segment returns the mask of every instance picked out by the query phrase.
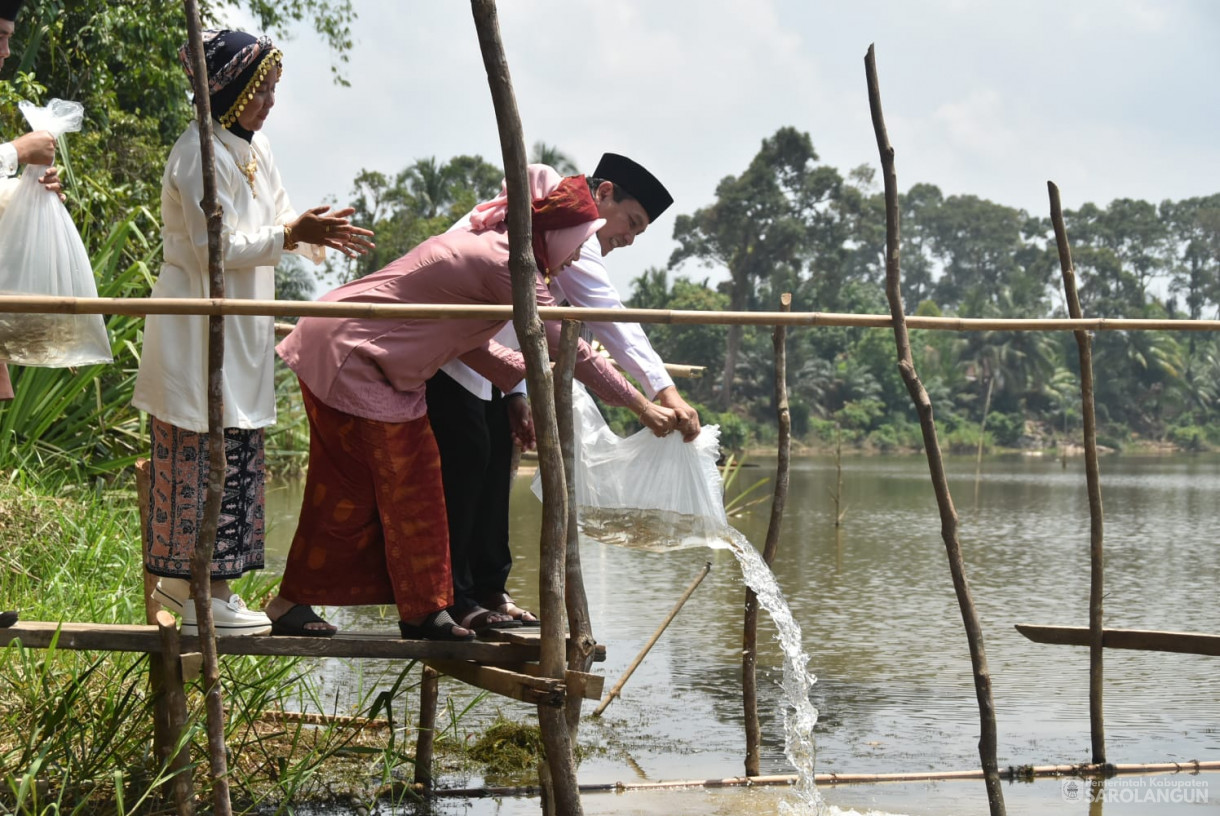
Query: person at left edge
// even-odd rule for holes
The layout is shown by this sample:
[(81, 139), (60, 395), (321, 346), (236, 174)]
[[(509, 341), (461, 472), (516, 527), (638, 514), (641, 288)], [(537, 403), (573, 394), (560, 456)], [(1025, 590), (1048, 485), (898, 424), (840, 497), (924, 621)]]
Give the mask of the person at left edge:
[[(299, 216), (291, 207), (266, 137), (260, 132), (273, 109), (284, 56), (268, 37), (230, 30), (208, 30), (203, 36), (213, 127), (217, 196), (221, 211), (226, 298), (273, 299), (274, 269), (286, 252), (296, 252), (320, 264), (328, 246), (351, 257), (369, 250), (371, 232), (350, 224), (351, 209), (312, 208)], [(150, 484), (146, 570), (160, 577), (153, 599), (182, 615), (184, 633), (195, 633), (195, 605), (190, 600), (190, 561), (201, 523), (208, 476), (207, 315), (151, 315), (146, 320), (143, 350), (132, 403), (151, 414)], [(266, 634), (272, 623), (262, 612), (250, 611), (227, 582), (264, 565), (264, 429), (275, 421), (273, 316), (226, 316), (223, 373), (224, 429), (227, 464), (220, 521), (210, 573), (213, 616), (217, 635)], [(202, 206), (203, 182), (198, 124), (192, 121), (171, 150), (163, 177), (162, 204), (164, 262), (150, 296), (157, 298), (209, 298), (207, 222)], [(187, 45), (178, 54), (189, 78), (193, 71)]]
[[(15, 185), (16, 181), (11, 178), (16, 175), (19, 165), (46, 166), (45, 170), (39, 179), (49, 192), (63, 196), (57, 170), (53, 165), (56, 145), (54, 136), (46, 131), (35, 131), (0, 144), (0, 184)], [(16, 21), (24, 0), (0, 0), (0, 69), (11, 54), (10, 43), (16, 28)], [(11, 400), (14, 395), (7, 367), (0, 364), (0, 400)], [(7, 196), (0, 192), (0, 202), (4, 201)]]
[[(21, 136), (9, 142), (0, 142), (0, 186), (5, 187), (17, 184), (13, 178), (21, 164), (47, 167), (38, 180), (53, 194), (62, 195), (57, 169), (53, 166), (55, 147), (55, 138), (48, 131), (36, 131)], [(10, 41), (16, 29), (16, 20), (24, 0), (0, 0), (0, 69), (10, 54)], [(13, 400), (14, 394), (7, 366), (0, 362), (0, 401)], [(0, 612), (0, 628), (12, 626), (19, 618), (16, 611)], [(0, 190), (0, 213), (4, 199), (8, 198), (5, 190)]]

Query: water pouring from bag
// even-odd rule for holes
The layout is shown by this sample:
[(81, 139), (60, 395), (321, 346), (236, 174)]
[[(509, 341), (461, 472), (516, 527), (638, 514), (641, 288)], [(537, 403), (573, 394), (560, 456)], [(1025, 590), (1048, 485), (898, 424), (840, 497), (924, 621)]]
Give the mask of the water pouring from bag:
[[(809, 659), (803, 649), (801, 633), (773, 574), (756, 548), (728, 522), (724, 508), (722, 479), (716, 465), (719, 454), (719, 426), (704, 426), (699, 437), (688, 444), (677, 434), (658, 438), (645, 429), (627, 438), (618, 437), (606, 425), (596, 405), (581, 386), (573, 384), (573, 410), (576, 433), (574, 483), (581, 533), (603, 543), (661, 551), (701, 546), (730, 549), (741, 566), (745, 583), (752, 589), (778, 629), (777, 639), (784, 655), (782, 682), (786, 739), (784, 752), (798, 774), (796, 803), (781, 803), (781, 814), (810, 814), (826, 812), (815, 785), (816, 747), (813, 732), (819, 714), (809, 699), (816, 677), (807, 670)], [(541, 476), (536, 474), (531, 488), (541, 499)]]

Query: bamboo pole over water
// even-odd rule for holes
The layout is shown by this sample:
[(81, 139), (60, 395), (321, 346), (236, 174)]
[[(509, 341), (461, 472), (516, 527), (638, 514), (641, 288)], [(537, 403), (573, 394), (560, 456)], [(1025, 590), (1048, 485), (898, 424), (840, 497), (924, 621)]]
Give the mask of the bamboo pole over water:
[(981, 625), (966, 576), (960, 543), (957, 536), (957, 518), (942, 460), (930, 399), (915, 370), (900, 289), (899, 238), (900, 224), (894, 150), (888, 139), (881, 103), (874, 49), (870, 44), (865, 61), (870, 109), (883, 171), (886, 211), (886, 293), (890, 306), (898, 355), (898, 367), (918, 413), (933, 486), (941, 519), (941, 530), (969, 646), (980, 718), (979, 750), (991, 816), (1004, 816), (1006, 811), (997, 763), (997, 729), (993, 696)]
[[(543, 515), (539, 583), (539, 595), (542, 624), (540, 666), (544, 676), (564, 681), (566, 656), (563, 611), (565, 600), (565, 561), (568, 507), (562, 453), (559, 445), (553, 386), (544, 327), (539, 317), (534, 282), (537, 273), (531, 243), (531, 209), (523, 133), (499, 26), (495, 0), (471, 0), (472, 12), (497, 120), (508, 197), (509, 261), (513, 285), (513, 322), (525, 358), (527, 379), (536, 434), (543, 494)], [(582, 816), (572, 747), (564, 710), (540, 705), (538, 711), (548, 768), (551, 798), (545, 804), (564, 816)]]
[[(210, 581), (211, 565), (219, 519), (226, 465), (223, 420), (224, 315), (216, 314), (208, 318), (208, 415), (209, 471), (203, 516), (191, 561), (191, 579), (203, 665), (204, 690), (214, 812), (219, 816), (229, 816), (231, 809), (224, 727), (224, 709), (211, 600)], [(225, 298), (223, 259), (221, 252), (222, 211), (217, 202), (214, 149), (207, 73), (197, 0), (184, 0), (193, 73), (193, 82), (201, 151), (201, 168), (204, 191), (202, 206), (207, 222), (209, 293), (213, 298)]]
[[(1200, 774), (1220, 772), (1220, 761), (1192, 761), (1186, 762), (1148, 763), (1138, 764), (1010, 766), (999, 773), (1006, 781), (1020, 781), (1039, 778), (1072, 777), (1088, 779), (1103, 779), (1118, 776)], [(580, 785), (581, 793), (614, 793), (699, 788), (782, 786), (794, 785), (798, 780), (797, 775), (769, 775), (765, 776), (675, 780), (633, 783), (612, 782)], [(882, 773), (824, 773), (815, 775), (817, 786), (888, 784), (897, 784), (930, 781), (972, 781), (984, 778), (985, 772), (979, 769), (956, 771), (933, 771)], [(504, 787), (491, 787), (435, 790), (432, 795), (439, 798), (529, 797), (539, 795), (536, 787)]]
[[(772, 335), (775, 360), (774, 390), (778, 427), (778, 454), (773, 499), (762, 558), (769, 567), (773, 562), (778, 550), (779, 536), (789, 483), (790, 437), (791, 425), (786, 383), (786, 326), (775, 326)], [(746, 587), (742, 656), (744, 721), (746, 742), (745, 770), (747, 776), (758, 776), (760, 768), (761, 729), (758, 716), (756, 667), (757, 661), (757, 629), (759, 605), (756, 594), (752, 588)], [(789, 292), (781, 295), (781, 311), (790, 311), (792, 297)]]
[[(1094, 386), (1091, 351), (1091, 339), (1087, 331), (1075, 331), (1081, 372), (1081, 390), (1087, 490), (1090, 512), (1090, 588), (1089, 611), (1090, 645), (1090, 716), (1092, 759), (1097, 764), (1106, 763), (1104, 728), (1103, 600), (1104, 596), (1104, 518), (1100, 483), (1094, 400)], [(1058, 187), (1048, 180), (1051, 213), (1069, 313), (1072, 318), (1081, 318), (1083, 314), (1078, 295), (1069, 243), (1063, 219)]]
[(627, 668), (616, 684), (605, 695), (591, 715), (598, 718), (615, 698), (620, 696), (621, 690), (658, 640), (675, 618), (711, 569), (712, 561), (707, 561), (679, 598), (667, 616), (658, 627)]

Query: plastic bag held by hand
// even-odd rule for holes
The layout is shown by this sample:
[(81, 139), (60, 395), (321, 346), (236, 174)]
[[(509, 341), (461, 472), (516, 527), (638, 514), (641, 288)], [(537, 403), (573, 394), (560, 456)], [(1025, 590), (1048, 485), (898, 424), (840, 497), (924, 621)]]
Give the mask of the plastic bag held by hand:
[[(38, 183), (44, 167), (27, 166), (0, 219), (0, 295), (36, 295), (82, 298), (97, 296), (96, 283), (88, 254), (68, 211), (58, 197)], [(102, 315), (0, 313), (0, 359), (27, 366), (62, 367), (112, 362), (110, 345)], [(66, 132), (79, 131), (83, 117), (83, 105), (56, 99), (41, 109), (23, 101), (19, 106), (33, 130), (46, 130), (58, 136)]]
[[(715, 425), (703, 426), (699, 437), (687, 444), (677, 433), (658, 438), (646, 428), (625, 439), (617, 436), (605, 423), (595, 403), (579, 384), (573, 384), (573, 408), (575, 431), (575, 490), (581, 533), (598, 541), (657, 551), (717, 544), (729, 526), (723, 503), (723, 483), (716, 463), (719, 453), (719, 428)], [(541, 498), (540, 474), (535, 474), (533, 492)]]

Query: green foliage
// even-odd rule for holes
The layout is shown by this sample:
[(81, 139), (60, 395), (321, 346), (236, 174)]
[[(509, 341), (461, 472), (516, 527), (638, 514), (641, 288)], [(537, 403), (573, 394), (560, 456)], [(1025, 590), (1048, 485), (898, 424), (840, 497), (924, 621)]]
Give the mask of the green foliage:
[[(973, 454), (977, 452), (980, 440), (980, 432), (977, 426), (962, 424), (939, 437), (942, 450), (954, 454)], [(982, 435), (984, 452), (990, 451), (994, 442), (989, 431)]]
[(987, 418), (987, 428), (997, 444), (1003, 447), (1013, 447), (1017, 445), (1025, 429), (1024, 417), (1019, 414), (1010, 414), (992, 411)]
[(337, 273), (341, 280), (360, 278), (379, 270), (431, 236), (441, 233), (481, 201), (493, 197), (500, 189), (502, 174), (500, 169), (477, 156), (458, 155), (441, 165), (435, 157), (418, 160), (392, 177), (380, 171), (362, 170), (353, 181), (351, 205), (356, 211), (352, 221), (376, 232), (376, 249), (359, 258), (328, 263), (327, 274)]
[(834, 415), (835, 420), (852, 436), (851, 432), (866, 432), (872, 429), (883, 413), (883, 405), (879, 400), (863, 399), (863, 400), (846, 402)]
[(723, 450), (739, 452), (744, 449), (750, 437), (750, 426), (744, 419), (732, 412), (722, 412), (713, 416), (711, 424), (717, 424), (720, 428), (720, 445)]
[[(724, 364), (724, 341), (728, 327), (711, 325), (643, 323), (651, 344), (664, 361), (705, 367), (702, 378), (681, 382), (680, 387), (688, 401), (710, 402)], [(670, 287), (666, 270), (651, 268), (635, 280), (633, 292), (624, 304), (631, 308), (662, 308), (675, 310), (708, 311), (724, 310), (728, 304), (727, 296), (710, 288), (707, 281), (696, 283), (685, 277), (676, 278)]]
[(1195, 425), (1170, 426), (1167, 433), (1167, 438), (1176, 445), (1184, 450), (1197, 452), (1207, 450), (1209, 446), (1209, 436), (1205, 428)]

